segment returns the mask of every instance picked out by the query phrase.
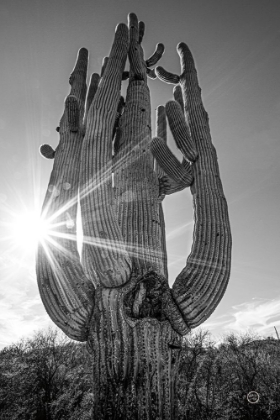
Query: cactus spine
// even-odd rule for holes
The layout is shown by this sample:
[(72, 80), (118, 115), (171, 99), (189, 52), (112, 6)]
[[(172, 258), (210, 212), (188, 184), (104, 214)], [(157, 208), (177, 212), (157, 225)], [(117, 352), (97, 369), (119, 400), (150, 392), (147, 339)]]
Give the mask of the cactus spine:
[[(127, 25), (118, 25), (110, 55), (104, 59), (101, 75), (93, 74), (87, 94), (86, 80), (88, 55), (86, 49), (80, 50), (75, 68), (70, 78), (71, 91), (65, 102), (65, 109), (59, 128), (60, 142), (55, 152), (48, 144), (41, 147), (42, 156), (54, 159), (54, 165), (41, 215), (52, 225), (49, 240), (39, 245), (37, 256), (37, 277), (42, 300), (52, 320), (71, 338), (87, 342), (89, 351), (93, 358), (94, 395), (93, 418), (104, 419), (176, 419), (175, 381), (179, 360), (182, 336), (209, 316), (219, 302), (228, 281), (230, 258), (230, 235), (226, 204), (222, 191), (215, 152), (211, 142), (208, 123), (200, 97), (193, 60), (187, 47), (181, 46), (183, 76), (172, 75), (161, 68), (152, 69), (164, 52), (163, 44), (158, 44), (152, 57), (145, 61), (142, 44), (146, 26), (131, 12)], [(172, 291), (168, 285), (164, 217), (162, 204), (165, 194), (171, 194), (190, 186), (194, 196), (195, 208), (195, 227), (193, 248), (186, 267), (178, 277)], [(156, 78), (156, 73), (165, 80), (182, 84), (183, 93), (178, 85), (173, 93), (176, 100), (157, 110), (157, 137), (151, 141), (151, 103), (147, 77)], [(171, 153), (166, 144), (166, 116), (178, 147), (185, 157), (180, 163)], [(78, 200), (80, 204), (84, 239), (81, 261), (76, 247), (76, 221)], [(125, 101), (120, 95), (121, 81), (128, 78), (129, 82)], [(124, 71), (128, 55), (130, 71)], [(182, 112), (183, 100), (187, 122)]]

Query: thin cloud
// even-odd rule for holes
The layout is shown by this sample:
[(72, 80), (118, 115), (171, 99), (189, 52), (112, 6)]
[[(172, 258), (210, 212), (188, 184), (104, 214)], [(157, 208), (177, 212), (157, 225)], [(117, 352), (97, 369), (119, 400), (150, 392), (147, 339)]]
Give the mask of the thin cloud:
[(205, 323), (203, 327), (211, 331), (218, 330), (225, 332), (245, 333), (249, 330), (265, 336), (274, 334), (273, 327), (280, 326), (280, 298), (269, 300), (265, 300), (257, 298), (254, 301), (246, 302), (232, 307), (233, 311), (227, 315), (222, 316)]
[(264, 301), (257, 300), (253, 302), (245, 303), (232, 307), (235, 311), (233, 315), (234, 321), (228, 324), (228, 327), (240, 331), (245, 331), (252, 328), (258, 332), (263, 334), (271, 330), (271, 329), (275, 324), (275, 326), (280, 325), (280, 298), (272, 300), (262, 302)]

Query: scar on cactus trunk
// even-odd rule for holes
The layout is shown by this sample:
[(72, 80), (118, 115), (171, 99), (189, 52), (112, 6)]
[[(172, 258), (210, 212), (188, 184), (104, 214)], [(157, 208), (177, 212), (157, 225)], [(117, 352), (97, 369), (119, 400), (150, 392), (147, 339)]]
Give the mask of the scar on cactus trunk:
[[(158, 44), (152, 57), (145, 59), (142, 44), (146, 26), (132, 12), (128, 18), (128, 25), (118, 24), (110, 55), (104, 59), (101, 75), (93, 73), (88, 90), (86, 85), (88, 53), (84, 47), (79, 52), (77, 62), (70, 78), (71, 91), (65, 102), (65, 110), (58, 129), (60, 140), (56, 150), (47, 145), (40, 146), (42, 155), (55, 161), (41, 215), (55, 226), (58, 231), (50, 241), (39, 245), (36, 262), (37, 278), (42, 301), (51, 319), (71, 338), (78, 341), (86, 341), (90, 356), (93, 360), (93, 419), (167, 420), (176, 419), (176, 377), (179, 366), (182, 337), (209, 317), (220, 301), (226, 288), (230, 272), (231, 239), (226, 200), (222, 188), (216, 154), (211, 138), (207, 114), (203, 106), (192, 54), (185, 44), (179, 44), (178, 49), (181, 59), (182, 75), (174, 75), (159, 67), (152, 69), (164, 52), (163, 44)], [(194, 217), (195, 223), (193, 245), (185, 267), (170, 288), (168, 282), (164, 213), (162, 203), (164, 197), (190, 187), (194, 202)], [(153, 79), (158, 77), (169, 83), (175, 83), (174, 100), (157, 109), (156, 137), (151, 140), (151, 99), (146, 77)], [(175, 141), (183, 156), (182, 163), (175, 158), (166, 144), (166, 116)], [(76, 222), (78, 201), (80, 205), (84, 239), (81, 259), (77, 251)], [(129, 78), (126, 99), (120, 96), (121, 82)], [(129, 60), (129, 71), (124, 70), (127, 56)]]

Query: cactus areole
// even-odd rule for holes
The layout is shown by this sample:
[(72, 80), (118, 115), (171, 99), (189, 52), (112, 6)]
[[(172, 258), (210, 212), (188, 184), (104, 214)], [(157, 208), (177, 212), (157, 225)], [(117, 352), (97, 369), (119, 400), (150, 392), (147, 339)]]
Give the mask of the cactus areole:
[[(56, 151), (49, 145), (41, 146), (41, 155), (55, 160), (42, 210), (42, 218), (48, 222), (50, 229), (48, 238), (38, 245), (36, 267), (40, 294), (47, 312), (55, 324), (74, 340), (87, 342), (89, 353), (93, 360), (93, 419), (176, 419), (176, 381), (182, 337), (209, 317), (223, 296), (229, 280), (231, 252), (231, 237), (227, 206), (220, 177), (216, 152), (211, 140), (208, 116), (203, 106), (193, 56), (185, 43), (178, 44), (182, 71), (181, 75), (174, 75), (160, 67), (153, 68), (164, 52), (164, 45), (158, 44), (152, 57), (145, 59), (142, 44), (145, 26), (132, 12), (128, 17), (128, 23), (117, 26), (110, 54), (104, 61), (100, 75), (93, 74), (87, 89), (88, 52), (84, 47), (79, 51), (76, 64), (69, 80), (71, 88), (58, 129), (60, 139)], [(192, 249), (185, 266), (170, 289), (168, 282), (164, 216), (162, 204), (165, 195), (174, 193), (189, 187), (193, 197), (195, 222)], [(174, 100), (157, 109), (156, 137), (151, 139), (151, 103), (147, 77), (175, 84)], [(183, 156), (182, 162), (178, 161), (166, 145), (166, 129), (167, 119), (176, 144)], [(83, 244), (81, 256), (77, 249), (77, 212), (79, 204), (83, 233)], [(120, 96), (121, 82), (129, 78), (126, 99)], [(128, 56), (129, 71), (124, 70)]]

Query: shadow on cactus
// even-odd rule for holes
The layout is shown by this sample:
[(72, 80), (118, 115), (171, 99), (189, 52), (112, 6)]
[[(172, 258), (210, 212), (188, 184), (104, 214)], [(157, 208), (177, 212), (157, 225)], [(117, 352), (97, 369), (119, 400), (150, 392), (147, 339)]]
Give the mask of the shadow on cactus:
[[(100, 75), (93, 74), (87, 89), (88, 52), (84, 47), (79, 51), (77, 61), (69, 80), (71, 88), (58, 129), (59, 143), (55, 150), (51, 146), (43, 145), (40, 150), (44, 157), (55, 160), (42, 210), (42, 217), (52, 223), (53, 229), (46, 241), (38, 246), (36, 265), (38, 283), (42, 301), (51, 319), (72, 339), (87, 342), (89, 354), (93, 359), (93, 419), (175, 419), (177, 415), (176, 402), (176, 380), (182, 337), (209, 317), (223, 296), (230, 275), (231, 238), (227, 207), (220, 178), (216, 152), (211, 140), (208, 118), (203, 106), (192, 53), (184, 43), (179, 44), (178, 49), (181, 59), (182, 75), (174, 75), (159, 67), (153, 69), (164, 52), (163, 44), (158, 44), (152, 57), (145, 59), (142, 45), (145, 27), (132, 12), (128, 17), (128, 24), (118, 24), (109, 57), (104, 59)], [(195, 228), (192, 249), (185, 266), (170, 289), (168, 279), (164, 215), (162, 204), (164, 197), (189, 187), (193, 196)], [(157, 77), (175, 85), (174, 100), (157, 109), (156, 137), (152, 139), (151, 128), (151, 101), (147, 78)], [(182, 163), (173, 155), (166, 144), (166, 117), (178, 148), (183, 156)], [(77, 248), (77, 214), (79, 202), (83, 232), (83, 249), (80, 257)], [(128, 86), (125, 99), (120, 96), (121, 82), (128, 78)], [(127, 56), (129, 61), (129, 72), (125, 71)]]

